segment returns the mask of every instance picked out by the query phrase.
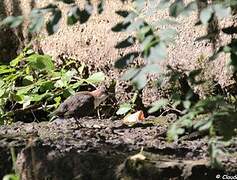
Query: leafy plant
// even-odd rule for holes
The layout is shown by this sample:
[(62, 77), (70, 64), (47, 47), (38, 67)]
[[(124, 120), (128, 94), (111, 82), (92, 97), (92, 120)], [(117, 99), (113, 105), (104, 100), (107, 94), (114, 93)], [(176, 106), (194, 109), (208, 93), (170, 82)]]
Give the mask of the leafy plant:
[[(129, 80), (139, 89), (144, 88), (147, 82), (147, 74), (152, 73), (157, 73), (161, 71), (156, 61), (164, 59), (166, 56), (166, 48), (170, 42), (172, 42), (174, 38), (177, 33), (174, 29), (164, 29), (157, 32), (157, 27), (150, 24), (146, 21), (146, 17), (151, 14), (145, 11), (144, 1), (134, 1), (134, 7), (129, 11), (117, 11), (116, 13), (120, 16), (124, 17), (124, 20), (112, 28), (112, 31), (118, 32), (125, 31), (136, 35), (131, 35), (117, 44), (114, 48), (127, 48), (132, 46), (138, 43), (141, 44), (140, 51), (134, 52), (130, 52), (117, 60), (115, 63), (115, 67), (122, 69), (128, 67), (128, 65), (133, 64), (133, 66), (128, 69), (122, 77), (123, 80)], [(143, 65), (139, 66), (135, 65), (134, 63), (137, 58), (145, 59)], [(151, 2), (151, 4), (155, 4)]]
[(84, 70), (80, 67), (78, 69), (74, 68), (67, 69), (68, 64), (62, 68), (55, 66), (50, 56), (46, 55), (41, 55), (34, 52), (30, 49), (26, 48), (17, 58), (11, 61), (9, 65), (0, 65), (1, 72), (0, 73), (0, 117), (1, 123), (5, 123), (18, 115), (16, 114), (27, 112), (30, 110), (33, 113), (40, 110), (46, 113), (53, 108), (56, 108), (61, 102), (61, 100), (67, 97), (75, 92), (79, 88), (84, 85), (88, 84), (95, 85), (105, 80), (105, 75), (101, 72), (94, 73), (85, 79), (80, 77), (80, 73)]
[(127, 103), (120, 104), (118, 111), (115, 113), (118, 115), (122, 115), (126, 114), (131, 111), (134, 110), (134, 109), (136, 105), (136, 101), (138, 97), (139, 93), (139, 91), (136, 91), (133, 96), (133, 97), (130, 102), (125, 102)]
[[(140, 44), (141, 48), (138, 52), (131, 52), (125, 55), (116, 61), (115, 67), (120, 68), (126, 68), (130, 67), (123, 76), (123, 80), (130, 80), (138, 89), (142, 89), (147, 84), (147, 74), (159, 72), (159, 67), (155, 67), (158, 61), (164, 59), (167, 53), (166, 49), (169, 43), (173, 41), (177, 33), (171, 28), (163, 29), (158, 25), (172, 26), (177, 24), (175, 18), (181, 15), (186, 15), (193, 11), (198, 10), (199, 14), (199, 22), (196, 24), (204, 24), (207, 28), (207, 35), (206, 35), (195, 40), (199, 41), (205, 39), (209, 39), (213, 44), (214, 55), (208, 60), (214, 60), (220, 52), (230, 53), (230, 64), (233, 68), (233, 76), (236, 80), (236, 62), (237, 58), (236, 47), (236, 40), (233, 35), (236, 35), (235, 27), (233, 26), (222, 29), (224, 33), (232, 36), (232, 41), (228, 44), (217, 49), (216, 40), (220, 33), (218, 29), (218, 21), (224, 18), (232, 16), (236, 11), (237, 4), (235, 0), (224, 0), (222, 1), (214, 0), (209, 3), (203, 3), (199, 1), (192, 1), (187, 4), (182, 0), (168, 1), (170, 0), (162, 0), (158, 3), (154, 1), (134, 0), (134, 5), (130, 11), (119, 11), (116, 13), (124, 18), (123, 22), (118, 23), (112, 30), (116, 32), (126, 31), (133, 34), (117, 44), (115, 48), (125, 48), (130, 47), (136, 44)], [(161, 109), (170, 108), (178, 113), (180, 117), (175, 123), (171, 125), (167, 134), (169, 140), (175, 140), (188, 129), (195, 129), (199, 131), (209, 131), (209, 149), (212, 165), (215, 166), (219, 164), (218, 155), (222, 152), (217, 144), (220, 142), (220, 138), (225, 141), (230, 141), (236, 134), (236, 112), (235, 114), (236, 105), (227, 101), (228, 97), (221, 94), (213, 94), (206, 97), (206, 99), (199, 99), (199, 97), (195, 97), (193, 87), (204, 82), (206, 80), (197, 80), (196, 76), (202, 72), (202, 69), (196, 69), (188, 74), (184, 83), (182, 83), (182, 73), (175, 71), (170, 75), (171, 85), (173, 82), (173, 90), (169, 100), (165, 98), (153, 103), (149, 112), (152, 113)], [(169, 18), (157, 23), (149, 22), (146, 20), (159, 10), (165, 8), (169, 8), (169, 16), (174, 18)], [(144, 60), (143, 65), (136, 65), (135, 61), (138, 57)], [(132, 108), (128, 103), (121, 107), (126, 110)], [(185, 88), (185, 83), (188, 88)], [(195, 120), (201, 117), (198, 121)]]

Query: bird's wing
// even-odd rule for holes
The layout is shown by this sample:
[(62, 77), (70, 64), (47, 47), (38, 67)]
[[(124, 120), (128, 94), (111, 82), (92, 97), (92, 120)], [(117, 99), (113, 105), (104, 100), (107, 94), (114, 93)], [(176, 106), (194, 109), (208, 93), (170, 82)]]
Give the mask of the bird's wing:
[(67, 109), (67, 104), (63, 102), (64, 103), (61, 103), (59, 107), (49, 115), (53, 116), (55, 115), (58, 116), (63, 116), (65, 112), (66, 112), (68, 108)]
[[(93, 109), (94, 109), (94, 97), (92, 95), (88, 94), (81, 94), (79, 95), (75, 95), (68, 99), (66, 103), (68, 104), (67, 108), (67, 112), (65, 114), (69, 115), (74, 114), (79, 114), (77, 113), (81, 114), (82, 113), (77, 111), (84, 111), (88, 110), (89, 111)], [(89, 109), (90, 108), (92, 109)]]

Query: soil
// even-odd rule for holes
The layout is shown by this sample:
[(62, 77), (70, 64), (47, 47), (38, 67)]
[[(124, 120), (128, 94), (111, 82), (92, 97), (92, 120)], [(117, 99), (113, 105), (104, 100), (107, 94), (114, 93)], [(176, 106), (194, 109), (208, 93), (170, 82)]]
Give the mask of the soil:
[[(237, 172), (237, 157), (231, 157), (223, 159), (225, 170), (214, 169), (210, 167), (207, 151), (208, 147), (208, 139), (204, 136), (191, 136), (187, 135), (175, 142), (168, 143), (165, 137), (168, 123), (171, 119), (167, 116), (156, 118), (149, 117), (142, 123), (137, 124), (131, 127), (123, 124), (121, 120), (103, 119), (98, 119), (87, 117), (80, 119), (80, 125), (73, 119), (57, 119), (51, 122), (31, 123), (26, 123), (18, 122), (11, 125), (0, 126), (0, 149), (1, 153), (0, 158), (2, 160), (0, 164), (0, 177), (11, 171), (10, 148), (13, 147), (18, 153), (16, 164), (16, 168), (20, 175), (22, 180), (33, 179), (80, 179), (84, 180), (93, 179), (137, 179), (141, 180), (146, 179), (214, 179), (217, 174), (226, 174), (230, 175)], [(145, 158), (133, 156), (141, 151), (143, 149), (141, 153)], [(230, 149), (236, 150), (237, 146)]]

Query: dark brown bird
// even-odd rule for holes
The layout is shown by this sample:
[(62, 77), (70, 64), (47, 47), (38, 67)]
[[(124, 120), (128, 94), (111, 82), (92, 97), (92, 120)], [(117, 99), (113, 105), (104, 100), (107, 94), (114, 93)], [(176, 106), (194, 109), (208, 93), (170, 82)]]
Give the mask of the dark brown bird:
[(70, 117), (74, 117), (75, 119), (79, 119), (80, 117), (87, 116), (91, 115), (94, 111), (100, 104), (102, 102), (106, 99), (108, 95), (105, 87), (101, 87), (93, 91), (84, 91), (78, 92), (71, 96), (66, 99), (52, 114), (57, 116), (66, 118)]

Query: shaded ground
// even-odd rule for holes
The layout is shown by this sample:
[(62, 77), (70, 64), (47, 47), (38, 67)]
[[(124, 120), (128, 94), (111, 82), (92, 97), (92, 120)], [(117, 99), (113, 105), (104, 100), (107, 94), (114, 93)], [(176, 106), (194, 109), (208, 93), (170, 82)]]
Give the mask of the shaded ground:
[[(57, 120), (53, 122), (30, 123), (26, 124), (18, 122), (10, 126), (4, 126), (0, 127), (0, 176), (10, 172), (11, 168), (11, 160), (9, 147), (14, 147), (18, 154), (16, 166), (20, 174), (22, 179), (107, 179), (206, 179), (214, 179), (218, 173), (229, 174), (237, 172), (237, 157), (223, 159), (226, 169), (222, 171), (211, 169), (208, 162), (207, 149), (207, 138), (205, 138), (187, 136), (176, 142), (171, 143), (167, 143), (165, 139), (166, 125), (157, 123), (161, 121), (152, 122), (141, 124), (131, 127), (122, 124), (122, 120), (116, 120), (106, 119), (102, 120), (87, 118), (81, 120), (81, 127), (71, 119), (65, 120)], [(144, 148), (145, 161), (139, 158), (131, 158), (131, 156), (137, 154), (143, 146)], [(168, 120), (166, 117), (162, 117), (162, 121)], [(237, 147), (230, 147), (234, 150)]]

